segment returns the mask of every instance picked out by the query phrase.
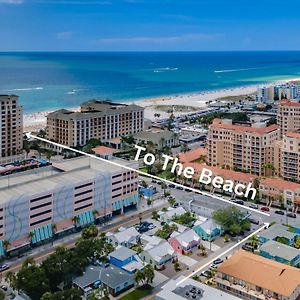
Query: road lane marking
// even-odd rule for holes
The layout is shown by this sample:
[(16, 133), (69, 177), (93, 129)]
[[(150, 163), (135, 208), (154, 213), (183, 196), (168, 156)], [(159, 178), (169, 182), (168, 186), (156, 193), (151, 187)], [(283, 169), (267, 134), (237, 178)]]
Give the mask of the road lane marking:
[(255, 212), (265, 216), (270, 216), (270, 214), (242, 205), (238, 204), (214, 195), (186, 186), (177, 183), (166, 179), (161, 178), (157, 176), (149, 174), (145, 172), (117, 163), (111, 160), (107, 160), (103, 158), (75, 149), (46, 139), (30, 134), (32, 133), (28, 133), (26, 134), (28, 138), (33, 138), (52, 145), (83, 155), (96, 159), (97, 159), (106, 163), (132, 171), (136, 172), (141, 175), (154, 179), (183, 188), (199, 194), (208, 196), (217, 200), (222, 201), (231, 205), (237, 206), (237, 207)]

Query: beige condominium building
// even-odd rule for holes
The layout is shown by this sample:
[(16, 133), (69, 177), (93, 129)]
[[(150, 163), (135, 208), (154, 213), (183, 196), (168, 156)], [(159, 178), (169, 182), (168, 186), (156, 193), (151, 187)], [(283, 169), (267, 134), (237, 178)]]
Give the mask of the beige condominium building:
[(300, 182), (300, 130), (292, 132), (290, 131), (285, 134), (280, 144), (280, 151), (278, 160), (280, 164), (280, 175), (285, 179), (297, 181)]
[(277, 123), (280, 129), (280, 131), (281, 137), (289, 131), (292, 131), (300, 129), (300, 101), (299, 99), (297, 100), (282, 100), (279, 104), (277, 114)]
[(1, 132), (0, 145), (1, 149), (0, 154), (0, 162), (8, 162), (12, 160), (22, 153), (23, 143), (23, 111), (22, 107), (18, 103), (19, 97), (14, 95), (0, 95), (0, 102), (1, 124)]
[(130, 105), (114, 103), (107, 101), (92, 100), (81, 104), (80, 112), (71, 111), (64, 109), (60, 109), (47, 115), (47, 135), (49, 139), (61, 144), (69, 146), (85, 145), (90, 139), (95, 138), (106, 141), (125, 135), (134, 134), (143, 130), (144, 124), (144, 108), (133, 104)]
[(235, 295), (241, 299), (262, 300), (295, 300), (299, 299), (300, 291), (300, 269), (293, 267), (241, 250), (239, 250), (219, 267), (216, 279), (217, 287)]
[(273, 162), (274, 143), (278, 140), (279, 132), (278, 126), (274, 124), (269, 126), (264, 123), (244, 124), (234, 124), (230, 119), (215, 119), (212, 125), (210, 125), (208, 135), (208, 163), (213, 166), (227, 167), (238, 170), (244, 170), (253, 174), (262, 175), (268, 175), (269, 172), (273, 172), (267, 166)]

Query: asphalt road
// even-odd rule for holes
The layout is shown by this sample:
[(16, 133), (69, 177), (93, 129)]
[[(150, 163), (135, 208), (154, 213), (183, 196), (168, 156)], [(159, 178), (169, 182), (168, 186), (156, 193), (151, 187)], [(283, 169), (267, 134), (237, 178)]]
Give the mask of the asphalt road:
[[(0, 273), (0, 278), (4, 276), (9, 271), (17, 272), (22, 266), (23, 261), (27, 259), (25, 258), (32, 257), (37, 262), (35, 263), (40, 263), (53, 253), (54, 253), (57, 246), (63, 246), (69, 249), (73, 247), (81, 233), (70, 235), (68, 241), (64, 242), (60, 240), (55, 241), (55, 243), (49, 246), (49, 248), (41, 250), (41, 246), (30, 251), (35, 253), (34, 254), (28, 253), (21, 258), (13, 258), (4, 261), (9, 264), (10, 268)], [(124, 215), (117, 218), (113, 219), (105, 225), (98, 228), (100, 232), (104, 232), (113, 231), (117, 229), (121, 226), (131, 226), (139, 222), (140, 215), (143, 219), (151, 217), (152, 211), (160, 209), (168, 204), (165, 203), (158, 206), (159, 207), (149, 208), (141, 212), (138, 211), (133, 215), (128, 216)]]

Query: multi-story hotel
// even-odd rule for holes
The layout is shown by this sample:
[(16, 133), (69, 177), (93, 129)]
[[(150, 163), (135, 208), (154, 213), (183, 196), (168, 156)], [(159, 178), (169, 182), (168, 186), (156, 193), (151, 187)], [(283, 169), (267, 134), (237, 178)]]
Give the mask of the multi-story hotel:
[(232, 120), (224, 119), (225, 120), (215, 119), (212, 125), (210, 125), (208, 135), (208, 161), (211, 166), (223, 166), (238, 170), (244, 170), (250, 173), (260, 175), (267, 175), (270, 170), (265, 166), (268, 164), (273, 162), (273, 144), (278, 140), (279, 134), (279, 130), (277, 125), (271, 125), (267, 127), (265, 123), (245, 124), (234, 124)]
[(277, 123), (280, 129), (280, 131), (281, 137), (289, 131), (294, 131), (300, 129), (300, 101), (299, 99), (297, 100), (282, 100), (279, 104), (277, 114)]
[(237, 296), (241, 299), (262, 300), (266, 299), (273, 300), (295, 300), (299, 299), (300, 291), (300, 269), (293, 267), (241, 250), (240, 250), (227, 260), (218, 268), (218, 272), (216, 278), (217, 287), (225, 291), (233, 294)]
[(9, 162), (18, 157), (16, 156), (22, 154), (23, 142), (23, 112), (22, 108), (18, 103), (18, 96), (12, 95), (0, 95), (0, 103), (1, 125), (1, 130), (0, 145), (1, 149), (0, 154), (0, 162)]
[(280, 169), (279, 167), (281, 177), (289, 180), (300, 181), (300, 135), (299, 131), (291, 132), (289, 131), (284, 135), (282, 140), (280, 143), (280, 151), (278, 160), (280, 164)]
[(48, 139), (56, 141), (58, 143), (69, 146), (85, 145), (90, 139), (95, 138), (106, 141), (125, 135), (133, 134), (142, 131), (144, 127), (144, 108), (133, 104), (129, 105), (113, 103), (106, 101), (91, 100), (82, 104), (81, 107), (80, 112), (77, 112), (61, 109), (47, 115), (47, 133)]
[(263, 87), (259, 87), (257, 91), (257, 100), (264, 102), (275, 101), (273, 100), (292, 99), (299, 99), (300, 97), (300, 87), (299, 82), (291, 82), (291, 83), (279, 85)]
[[(92, 223), (97, 218), (101, 218), (124, 212), (131, 207), (136, 206), (138, 199), (138, 182), (137, 173), (124, 168), (115, 166), (99, 160), (86, 157), (68, 160), (35, 170), (28, 171), (10, 176), (9, 181), (6, 177), (0, 178), (0, 254), (3, 254), (3, 241), (9, 241), (11, 250), (30, 244), (35, 244), (52, 237), (54, 233), (59, 234), (76, 227)], [(137, 169), (137, 162), (129, 162), (115, 159), (120, 164)]]

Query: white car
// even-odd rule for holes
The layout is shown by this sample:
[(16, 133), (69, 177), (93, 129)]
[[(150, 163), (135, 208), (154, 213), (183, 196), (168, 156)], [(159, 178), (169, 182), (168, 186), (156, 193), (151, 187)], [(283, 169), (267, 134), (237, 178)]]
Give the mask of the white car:
[(9, 265), (8, 264), (4, 264), (0, 266), (0, 272), (4, 271), (8, 269), (9, 269)]

